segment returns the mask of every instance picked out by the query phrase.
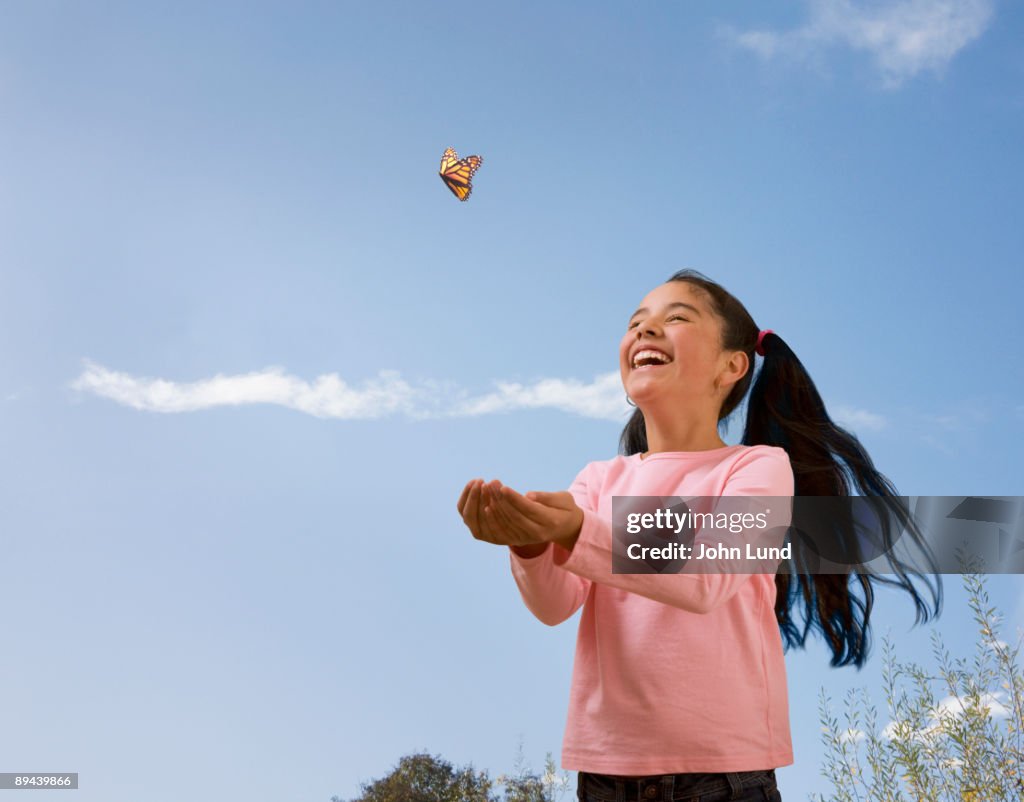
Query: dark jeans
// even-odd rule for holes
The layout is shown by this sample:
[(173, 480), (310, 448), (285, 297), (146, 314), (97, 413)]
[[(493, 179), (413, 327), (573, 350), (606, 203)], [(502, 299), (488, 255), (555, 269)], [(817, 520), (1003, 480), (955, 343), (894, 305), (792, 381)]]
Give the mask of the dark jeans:
[(721, 773), (690, 773), (641, 777), (623, 777), (578, 771), (577, 796), (578, 802), (783, 802), (777, 787), (774, 769), (758, 771)]

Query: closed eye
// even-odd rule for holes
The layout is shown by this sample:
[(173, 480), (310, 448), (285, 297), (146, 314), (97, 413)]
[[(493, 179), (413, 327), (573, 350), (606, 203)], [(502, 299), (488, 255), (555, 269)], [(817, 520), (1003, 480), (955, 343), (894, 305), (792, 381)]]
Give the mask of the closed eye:
[[(681, 315), (672, 315), (666, 319), (669, 320), (681, 320), (685, 322), (689, 322), (688, 319)], [(639, 321), (628, 324), (627, 331), (633, 329), (639, 325)]]

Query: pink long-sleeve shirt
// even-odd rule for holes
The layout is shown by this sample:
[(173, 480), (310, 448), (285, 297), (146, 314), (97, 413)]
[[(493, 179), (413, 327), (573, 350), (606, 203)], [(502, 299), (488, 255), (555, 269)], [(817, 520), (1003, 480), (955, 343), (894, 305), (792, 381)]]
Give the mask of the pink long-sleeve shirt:
[(775, 768), (793, 763), (783, 645), (774, 612), (776, 593), (774, 574), (708, 573), (612, 574), (612, 496), (785, 496), (791, 501), (795, 482), (787, 453), (778, 447), (737, 445), (702, 452), (670, 452), (625, 456), (587, 464), (568, 489), (585, 513), (581, 530), (571, 552), (553, 543), (537, 557), (524, 559), (509, 549), (512, 573), (527, 607), (541, 621), (554, 627), (582, 607), (561, 761), (564, 769), (627, 776), (698, 772), (733, 772)]

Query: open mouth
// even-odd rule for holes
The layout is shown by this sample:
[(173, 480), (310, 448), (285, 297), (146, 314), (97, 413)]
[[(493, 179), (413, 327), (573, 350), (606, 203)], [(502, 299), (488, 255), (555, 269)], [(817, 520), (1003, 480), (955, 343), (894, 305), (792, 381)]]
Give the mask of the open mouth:
[(633, 369), (649, 368), (658, 367), (672, 362), (672, 358), (662, 352), (651, 349), (646, 349), (637, 352), (633, 357), (632, 364)]

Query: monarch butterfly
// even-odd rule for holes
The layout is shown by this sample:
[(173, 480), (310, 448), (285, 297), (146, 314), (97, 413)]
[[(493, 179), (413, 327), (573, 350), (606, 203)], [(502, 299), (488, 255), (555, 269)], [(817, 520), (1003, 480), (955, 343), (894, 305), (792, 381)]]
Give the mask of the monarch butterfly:
[(445, 151), (441, 160), (439, 174), (446, 185), (456, 196), (461, 201), (466, 201), (472, 192), (471, 179), (475, 172), (483, 164), (483, 157), (474, 154), (459, 160), (455, 150), (449, 147)]

